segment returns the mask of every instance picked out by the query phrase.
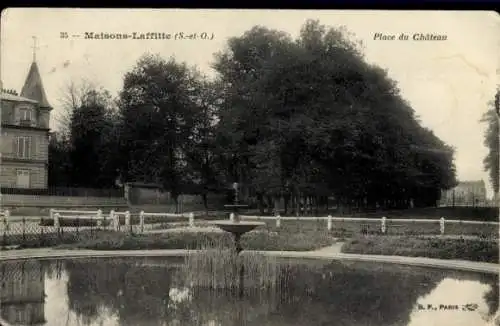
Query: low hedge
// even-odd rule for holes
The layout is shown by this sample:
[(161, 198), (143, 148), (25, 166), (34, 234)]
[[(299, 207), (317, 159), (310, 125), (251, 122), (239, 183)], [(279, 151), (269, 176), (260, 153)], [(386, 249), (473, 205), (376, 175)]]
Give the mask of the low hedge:
[(423, 237), (397, 236), (366, 236), (368, 237), (359, 236), (349, 240), (343, 245), (341, 250), (344, 253), (382, 255), (389, 255), (432, 258), (443, 259), (451, 259), (498, 263), (499, 259), (499, 254), (498, 239), (491, 239), (486, 237), (470, 238), (461, 237), (455, 238)]

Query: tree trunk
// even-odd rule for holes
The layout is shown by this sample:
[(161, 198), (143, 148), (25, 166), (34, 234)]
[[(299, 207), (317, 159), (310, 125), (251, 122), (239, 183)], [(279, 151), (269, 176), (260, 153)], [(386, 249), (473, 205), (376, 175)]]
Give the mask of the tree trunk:
[(279, 204), (280, 198), (279, 196), (275, 196), (274, 199), (274, 208), (273, 210), (275, 215), (279, 213)]
[(274, 204), (272, 196), (268, 195), (267, 198), (267, 203), (268, 211), (267, 213), (271, 215), (272, 215), (272, 212)]
[(173, 193), (172, 198), (174, 202), (175, 208), (175, 213), (178, 214), (179, 214), (179, 206), (178, 195), (176, 194), (174, 195)]
[(300, 194), (298, 194), (295, 196), (296, 206), (296, 215), (297, 217), (301, 215), (301, 210), (300, 212), (301, 207), (300, 198)]
[(208, 215), (208, 202), (207, 193), (203, 193), (202, 196), (203, 203), (206, 215), (207, 217)]
[(344, 215), (344, 209), (343, 204), (341, 199), (336, 199), (337, 205), (337, 209), (338, 213), (342, 216)]
[(264, 207), (264, 196), (262, 194), (258, 194), (257, 196), (258, 202), (258, 206), (260, 214), (260, 215), (264, 215), (265, 212)]
[(290, 198), (290, 194), (289, 196), (288, 194), (284, 196), (284, 215), (286, 216), (288, 213), (288, 209)]

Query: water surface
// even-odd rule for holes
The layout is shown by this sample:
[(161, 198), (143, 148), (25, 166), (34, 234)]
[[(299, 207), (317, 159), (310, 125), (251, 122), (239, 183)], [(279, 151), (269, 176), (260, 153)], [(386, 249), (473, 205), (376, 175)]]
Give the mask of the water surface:
[(49, 325), (116, 326), (217, 325), (294, 326), (315, 325), (356, 326), (360, 325), (381, 326), (484, 325), (498, 309), (498, 276), (409, 267), (375, 263), (336, 263), (297, 261), (283, 261), (272, 287), (266, 289), (248, 285), (241, 299), (234, 291), (198, 286), (187, 280), (183, 259), (148, 258), (134, 259), (100, 259), (6, 262), (0, 264), (1, 290), (0, 297), (1, 319), (13, 325)]

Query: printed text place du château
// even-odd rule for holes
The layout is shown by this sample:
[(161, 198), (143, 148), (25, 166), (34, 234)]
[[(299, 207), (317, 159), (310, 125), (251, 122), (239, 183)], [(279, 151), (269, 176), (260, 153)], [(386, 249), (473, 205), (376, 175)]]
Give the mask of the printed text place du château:
[(400, 33), (399, 35), (393, 34), (386, 34), (377, 32), (373, 34), (373, 40), (378, 41), (397, 41), (395, 40), (404, 41), (410, 40), (417, 41), (444, 41), (448, 40), (447, 35), (430, 33), (415, 33), (411, 34), (405, 33)]

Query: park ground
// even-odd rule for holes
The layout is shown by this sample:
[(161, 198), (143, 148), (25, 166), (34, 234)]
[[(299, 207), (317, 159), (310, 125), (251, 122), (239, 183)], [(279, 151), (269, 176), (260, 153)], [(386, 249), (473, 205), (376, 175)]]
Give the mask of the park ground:
[[(455, 225), (448, 227), (444, 235), (440, 234), (438, 221), (434, 224), (422, 223), (408, 224), (388, 223), (388, 231), (385, 235), (380, 233), (378, 224), (355, 222), (334, 223), (332, 230), (327, 230), (325, 221), (283, 221), (279, 228), (274, 221), (267, 221), (265, 225), (242, 236), (242, 247), (247, 250), (270, 251), (313, 252), (326, 248), (334, 253), (393, 256), (422, 257), (450, 260), (458, 260), (491, 263), (499, 263), (498, 225)], [(181, 249), (233, 248), (233, 237), (215, 227), (211, 219), (197, 219), (194, 227), (189, 227), (187, 221), (175, 221), (167, 223), (149, 222), (144, 230), (139, 230), (137, 225), (133, 225), (130, 230), (113, 231), (106, 227), (80, 226), (65, 226), (62, 232), (57, 232), (49, 224), (41, 227), (39, 221), (19, 220), (12, 224), (8, 233), (0, 234), (0, 244), (3, 249), (51, 248), (61, 250), (94, 250), (101, 251)], [(15, 228), (24, 223), (37, 228), (34, 232), (15, 232)]]

